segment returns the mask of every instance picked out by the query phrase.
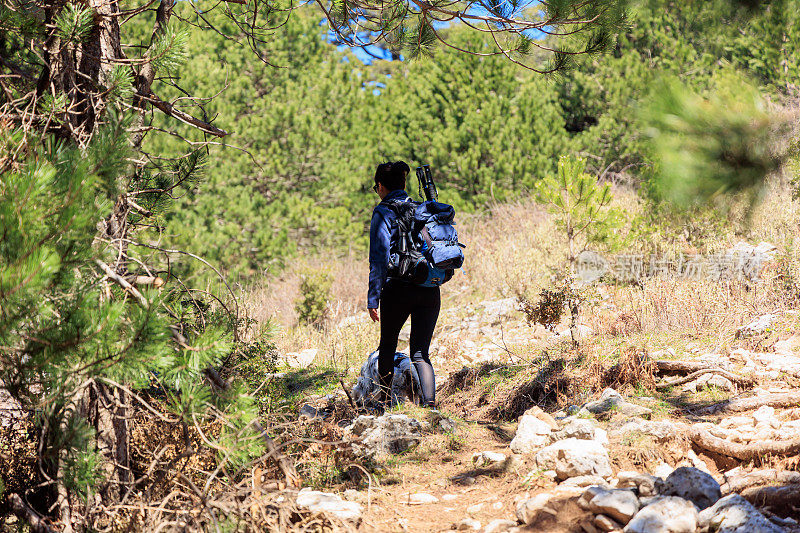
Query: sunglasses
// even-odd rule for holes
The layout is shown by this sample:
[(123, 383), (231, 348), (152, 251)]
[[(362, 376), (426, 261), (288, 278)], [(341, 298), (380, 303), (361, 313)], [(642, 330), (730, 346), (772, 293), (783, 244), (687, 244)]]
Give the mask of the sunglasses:
[(376, 183), (372, 188), (375, 193), (377, 194), (378, 192), (378, 184)]

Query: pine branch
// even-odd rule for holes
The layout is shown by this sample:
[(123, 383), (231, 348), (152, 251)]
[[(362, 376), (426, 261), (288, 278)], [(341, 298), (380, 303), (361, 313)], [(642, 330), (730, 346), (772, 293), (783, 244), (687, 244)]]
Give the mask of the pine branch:
[(135, 297), (142, 307), (149, 309), (149, 304), (146, 298), (134, 287), (125, 279), (117, 274), (106, 264), (98, 259), (94, 262), (101, 268), (108, 278), (114, 281)]
[(149, 97), (142, 94), (137, 94), (137, 97), (148, 102), (165, 114), (178, 120), (186, 124), (194, 127), (205, 133), (219, 137), (229, 136), (229, 132), (216, 127), (209, 123), (194, 117), (177, 108), (172, 104), (161, 99), (151, 92)]

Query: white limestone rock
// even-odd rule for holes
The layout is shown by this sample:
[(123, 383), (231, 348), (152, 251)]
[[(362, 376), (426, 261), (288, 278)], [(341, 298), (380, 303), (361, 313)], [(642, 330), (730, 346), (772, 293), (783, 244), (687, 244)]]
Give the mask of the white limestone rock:
[(595, 441), (583, 440), (571, 438), (559, 441), (544, 448), (537, 453), (535, 459), (537, 465), (544, 469), (555, 469), (558, 479), (563, 480), (570, 477), (592, 475), (603, 477), (610, 477), (612, 473), (608, 452), (604, 446)]
[(342, 520), (356, 522), (360, 520), (362, 512), (362, 506), (355, 502), (343, 500), (339, 495), (306, 489), (302, 489), (298, 494), (296, 502), (297, 506), (302, 509), (307, 509), (313, 512), (322, 512), (329, 513), (336, 516)]

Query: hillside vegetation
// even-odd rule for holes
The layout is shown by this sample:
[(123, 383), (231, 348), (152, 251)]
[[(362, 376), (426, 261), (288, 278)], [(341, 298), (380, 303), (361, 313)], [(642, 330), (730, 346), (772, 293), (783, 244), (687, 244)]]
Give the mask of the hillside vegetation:
[[(275, 275), (290, 261), (309, 252), (339, 255), (366, 249), (366, 226), (375, 198), (370, 189), (376, 163), (386, 160), (404, 159), (413, 165), (430, 163), (443, 198), (463, 212), (484, 209), (488, 204), (526, 200), (534, 183), (553, 170), (560, 155), (575, 154), (585, 157), (590, 169), (605, 178), (636, 185), (648, 181), (653, 164), (637, 109), (648, 104), (651, 92), (672, 76), (686, 85), (684, 89), (705, 92), (726, 72), (735, 69), (777, 101), (791, 93), (797, 74), (795, 32), (785, 33), (794, 24), (783, 2), (770, 2), (749, 16), (727, 2), (668, 2), (656, 0), (635, 5), (629, 30), (621, 35), (612, 53), (578, 60), (572, 69), (547, 78), (525, 70), (500, 56), (479, 57), (443, 47), (429, 60), (360, 62), (350, 51), (340, 51), (323, 39), (325, 29), (315, 11), (300, 9), (267, 44), (261, 61), (244, 47), (231, 46), (219, 33), (192, 34), (189, 39), (190, 58), (181, 73), (180, 88), (209, 98), (224, 86), (222, 96), (205, 105), (204, 114), (234, 133), (223, 142), (231, 147), (213, 147), (202, 190), (213, 194), (187, 194), (166, 217), (166, 232), (240, 281), (268, 272)], [(445, 30), (455, 46), (490, 53), (494, 43), (459, 26)], [(149, 150), (157, 154), (180, 153), (187, 148), (178, 138), (163, 135), (150, 137)], [(236, 29), (219, 14), (211, 22), (228, 34)]]

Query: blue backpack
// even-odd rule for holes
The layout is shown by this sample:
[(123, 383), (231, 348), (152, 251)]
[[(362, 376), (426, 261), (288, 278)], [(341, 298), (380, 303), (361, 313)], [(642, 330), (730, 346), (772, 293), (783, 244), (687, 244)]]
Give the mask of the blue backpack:
[(395, 212), (397, 232), (390, 245), (389, 277), (406, 280), (419, 285), (430, 287), (439, 286), (451, 279), (455, 269), (462, 267), (464, 259), (463, 251), (464, 245), (458, 242), (458, 237), (454, 224), (455, 209), (450, 205), (434, 201), (419, 202), (394, 200), (385, 203)]

